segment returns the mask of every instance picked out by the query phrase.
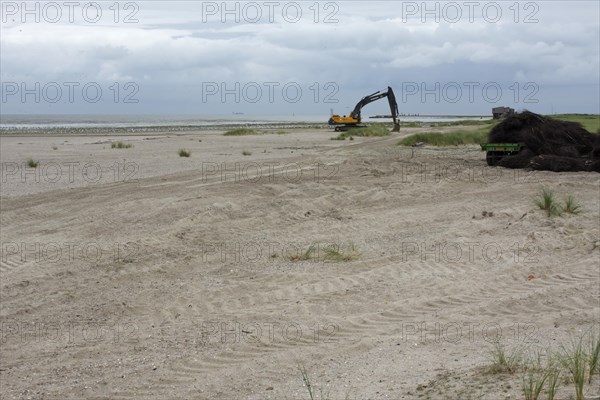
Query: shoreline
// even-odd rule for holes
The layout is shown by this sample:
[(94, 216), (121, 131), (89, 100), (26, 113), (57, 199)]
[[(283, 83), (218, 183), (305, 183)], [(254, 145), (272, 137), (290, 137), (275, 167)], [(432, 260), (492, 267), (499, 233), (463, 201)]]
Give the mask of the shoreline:
[[(313, 116), (307, 116), (303, 121), (301, 116), (283, 120), (255, 117), (242, 119), (228, 118), (199, 118), (195, 120), (183, 118), (168, 120), (169, 116), (165, 116), (165, 122), (159, 119), (150, 121), (141, 117), (137, 120), (130, 116), (117, 116), (109, 122), (105, 120), (107, 116), (90, 116), (85, 120), (78, 120), (77, 116), (56, 116), (56, 120), (44, 120), (42, 116), (20, 117), (16, 115), (5, 115), (0, 123), (0, 136), (47, 134), (55, 135), (64, 134), (68, 135), (77, 134), (89, 135), (94, 134), (128, 134), (160, 132), (186, 132), (198, 130), (226, 130), (238, 128), (273, 129), (329, 129), (328, 116), (318, 119)], [(401, 126), (412, 127), (419, 126), (433, 126), (451, 123), (458, 124), (464, 121), (484, 123), (491, 120), (491, 116), (451, 115), (426, 115), (422, 116), (400, 115), (399, 118)], [(363, 118), (362, 124), (382, 125), (392, 126), (391, 116), (375, 115)], [(390, 121), (381, 121), (386, 118)]]
[[(72, 136), (87, 136), (96, 135), (100, 136), (119, 135), (126, 135), (171, 134), (186, 133), (204, 131), (217, 132), (240, 128), (249, 128), (259, 130), (289, 129), (294, 131), (310, 129), (318, 131), (333, 131), (334, 127), (325, 123), (289, 123), (276, 122), (272, 123), (242, 124), (187, 125), (163, 125), (108, 127), (51, 127), (7, 129), (0, 128), (0, 137), (33, 136), (38, 136), (42, 137), (63, 135)], [(456, 129), (489, 124), (488, 120), (464, 120), (478, 122), (474, 124), (467, 124), (463, 125), (459, 123), (464, 121), (441, 121), (421, 122), (405, 121), (400, 123), (401, 129), (424, 128), (437, 128), (446, 127), (449, 123)], [(380, 125), (391, 128), (393, 123), (376, 121), (363, 122), (368, 125)]]
[(27, 136), (66, 135), (72, 136), (77, 135), (85, 136), (92, 135), (100, 135), (104, 136), (113, 135), (143, 135), (157, 133), (172, 133), (202, 131), (222, 131), (239, 128), (270, 129), (326, 129), (330, 127), (326, 124), (304, 123), (273, 123), (271, 124), (225, 124), (203, 125), (169, 125), (159, 126), (155, 125), (147, 126), (102, 127), (51, 127), (29, 128), (21, 128), (17, 129), (11, 128), (4, 129), (0, 128), (0, 137), (19, 136)]

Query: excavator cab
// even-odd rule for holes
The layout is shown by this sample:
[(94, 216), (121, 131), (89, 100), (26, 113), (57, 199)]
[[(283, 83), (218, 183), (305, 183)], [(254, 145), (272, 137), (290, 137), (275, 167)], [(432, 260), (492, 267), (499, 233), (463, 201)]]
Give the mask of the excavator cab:
[(398, 117), (398, 108), (394, 93), (391, 87), (388, 86), (387, 91), (379, 91), (364, 97), (357, 103), (354, 109), (349, 116), (332, 115), (328, 122), (329, 125), (335, 126), (335, 131), (347, 131), (348, 129), (365, 126), (359, 124), (361, 123), (361, 111), (364, 106), (372, 102), (387, 96), (390, 107), (391, 115), (393, 119), (394, 126), (393, 127), (392, 132), (399, 132), (400, 128)]

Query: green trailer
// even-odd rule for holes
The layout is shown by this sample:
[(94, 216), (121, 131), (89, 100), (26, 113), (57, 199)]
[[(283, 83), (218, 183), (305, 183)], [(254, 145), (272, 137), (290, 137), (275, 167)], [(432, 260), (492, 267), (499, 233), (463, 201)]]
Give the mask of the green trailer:
[(485, 143), (480, 145), (482, 151), (486, 151), (486, 160), (488, 165), (493, 166), (497, 165), (498, 163), (503, 157), (516, 154), (520, 152), (525, 146), (523, 143)]

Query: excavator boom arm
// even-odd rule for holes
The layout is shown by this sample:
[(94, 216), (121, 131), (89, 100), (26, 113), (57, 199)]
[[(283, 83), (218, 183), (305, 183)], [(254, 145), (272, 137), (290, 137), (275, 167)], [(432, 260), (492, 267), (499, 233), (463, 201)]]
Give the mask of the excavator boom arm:
[[(356, 119), (360, 120), (361, 112), (362, 108), (368, 104), (384, 97), (388, 96), (388, 92), (379, 91), (364, 97), (356, 104), (355, 109), (351, 112), (350, 116)], [(388, 86), (388, 91), (391, 90)]]
[(359, 101), (350, 115), (350, 116), (361, 122), (361, 109), (366, 105), (370, 103), (380, 99), (384, 97), (388, 98), (390, 109), (394, 124), (394, 128), (393, 131), (399, 131), (398, 114), (399, 114), (397, 102), (392, 88), (388, 86), (387, 91), (379, 91), (367, 96), (366, 96)]

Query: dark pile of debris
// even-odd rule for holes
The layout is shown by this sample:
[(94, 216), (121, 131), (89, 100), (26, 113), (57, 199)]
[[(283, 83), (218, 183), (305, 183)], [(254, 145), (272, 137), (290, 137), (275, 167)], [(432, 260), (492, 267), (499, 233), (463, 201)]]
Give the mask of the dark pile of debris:
[(531, 168), (537, 170), (545, 170), (558, 172), (569, 171), (593, 171), (600, 172), (600, 134), (591, 134), (578, 123), (563, 121), (545, 117), (531, 112), (526, 111), (508, 117), (491, 130), (488, 136), (489, 143), (523, 143), (525, 147), (517, 154), (506, 156), (499, 161), (497, 165), (509, 168)]

